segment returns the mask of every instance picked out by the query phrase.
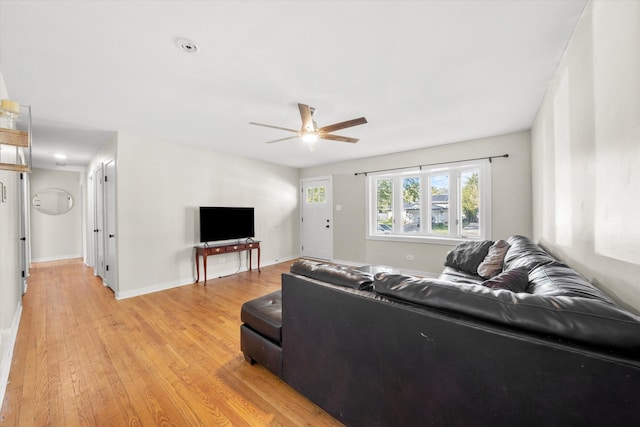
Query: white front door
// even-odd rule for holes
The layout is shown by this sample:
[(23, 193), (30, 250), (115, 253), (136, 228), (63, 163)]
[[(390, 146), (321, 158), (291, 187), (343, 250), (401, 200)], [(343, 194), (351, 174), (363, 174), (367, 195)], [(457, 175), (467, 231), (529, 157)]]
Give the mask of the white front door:
[(331, 177), (323, 177), (319, 178), (313, 178), (303, 179), (301, 183), (301, 254), (305, 257), (324, 259), (331, 260), (333, 256), (333, 248), (332, 183)]

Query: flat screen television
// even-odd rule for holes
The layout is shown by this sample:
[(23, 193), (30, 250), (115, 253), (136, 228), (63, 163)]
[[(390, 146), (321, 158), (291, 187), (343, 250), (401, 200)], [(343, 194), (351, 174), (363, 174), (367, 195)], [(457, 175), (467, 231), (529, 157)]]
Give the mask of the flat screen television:
[(206, 242), (219, 241), (236, 239), (251, 238), (255, 236), (254, 225), (254, 207), (204, 207), (200, 206), (200, 242)]

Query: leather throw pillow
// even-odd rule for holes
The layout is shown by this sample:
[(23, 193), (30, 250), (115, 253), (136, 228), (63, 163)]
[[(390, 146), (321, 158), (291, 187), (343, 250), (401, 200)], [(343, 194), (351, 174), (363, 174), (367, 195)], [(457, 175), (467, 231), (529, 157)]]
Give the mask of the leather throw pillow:
[(504, 240), (498, 240), (489, 248), (488, 253), (484, 260), (478, 265), (477, 274), (482, 277), (487, 279), (495, 276), (503, 271), (503, 266), (504, 258), (510, 245)]
[(447, 253), (445, 265), (477, 276), (477, 269), (479, 264), (484, 260), (488, 253), (489, 247), (494, 243), (491, 241), (473, 241), (460, 243), (453, 249)]

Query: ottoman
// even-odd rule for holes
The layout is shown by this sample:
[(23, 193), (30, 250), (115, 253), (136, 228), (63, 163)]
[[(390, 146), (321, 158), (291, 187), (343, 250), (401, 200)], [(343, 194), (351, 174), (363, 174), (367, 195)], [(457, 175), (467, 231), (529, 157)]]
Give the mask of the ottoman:
[(240, 329), (240, 337), (241, 349), (246, 360), (253, 364), (257, 362), (279, 377), (282, 377), (282, 349), (281, 345), (282, 313), (282, 303), (281, 290), (277, 291), (244, 303), (241, 309), (241, 319), (243, 323)]

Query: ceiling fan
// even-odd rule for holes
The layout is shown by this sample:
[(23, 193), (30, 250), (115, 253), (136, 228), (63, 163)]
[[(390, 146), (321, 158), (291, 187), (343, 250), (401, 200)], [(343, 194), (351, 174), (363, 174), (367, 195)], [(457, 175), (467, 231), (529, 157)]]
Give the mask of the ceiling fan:
[(316, 109), (305, 104), (298, 103), (302, 124), (300, 130), (293, 129), (253, 122), (248, 124), (289, 131), (297, 134), (294, 136), (268, 141), (265, 143), (273, 143), (298, 138), (302, 138), (303, 142), (314, 143), (319, 139), (323, 139), (351, 143), (357, 143), (359, 139), (331, 134), (332, 132), (343, 129), (367, 123), (366, 117), (362, 117), (318, 128), (316, 123), (313, 117)]

